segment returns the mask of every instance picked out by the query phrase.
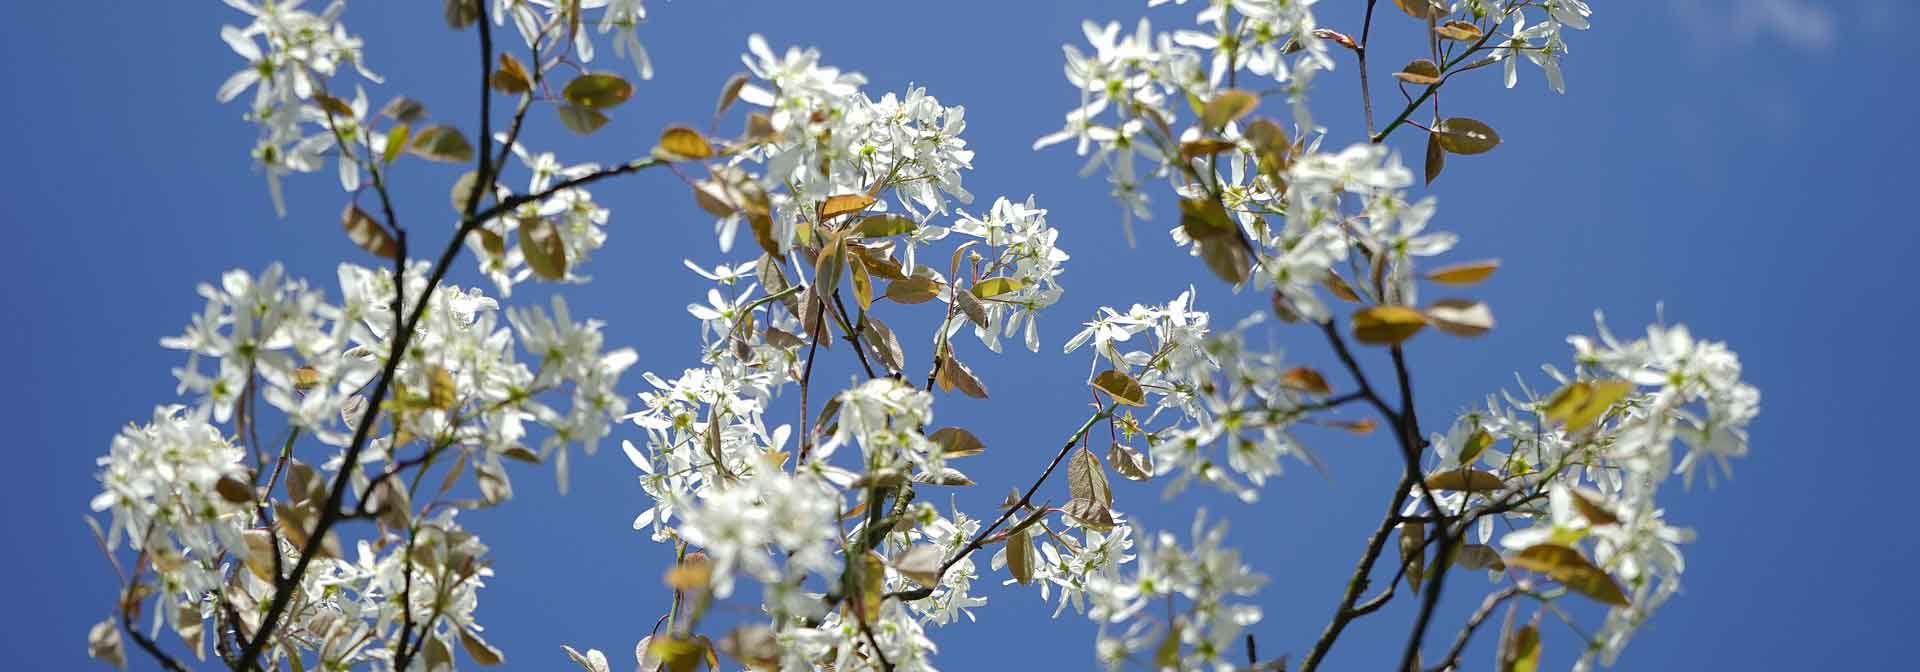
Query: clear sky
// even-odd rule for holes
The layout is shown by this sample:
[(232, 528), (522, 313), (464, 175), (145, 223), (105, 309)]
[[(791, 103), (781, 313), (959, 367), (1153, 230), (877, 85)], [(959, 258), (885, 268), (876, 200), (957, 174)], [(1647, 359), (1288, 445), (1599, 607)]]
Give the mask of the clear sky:
[[(1669, 493), (1668, 519), (1700, 530), (1687, 555), (1686, 591), (1637, 636), (1619, 669), (1889, 669), (1908, 664), (1916, 536), (1902, 503), (1919, 459), (1901, 423), (1913, 417), (1915, 299), (1896, 277), (1920, 247), (1908, 198), (1916, 186), (1912, 24), (1920, 9), (1899, 0), (1704, 0), (1594, 2), (1593, 30), (1570, 35), (1566, 96), (1552, 94), (1532, 69), (1508, 92), (1491, 69), (1449, 88), (1451, 110), (1493, 123), (1506, 143), (1488, 155), (1453, 161), (1440, 181), (1437, 227), (1463, 235), (1456, 259), (1499, 257), (1506, 265), (1476, 293), (1493, 305), (1500, 328), (1472, 342), (1426, 333), (1410, 344), (1421, 414), (1436, 423), (1543, 362), (1566, 363), (1565, 334), (1590, 330), (1596, 307), (1621, 331), (1636, 331), (1664, 300), (1667, 317), (1735, 347), (1764, 396), (1749, 457), (1718, 488)], [(0, 614), (0, 666), (24, 670), (82, 668), (86, 627), (109, 613), (115, 581), (80, 520), (96, 490), (93, 462), (121, 426), (172, 400), (178, 355), (157, 346), (202, 306), (192, 287), (232, 267), (257, 269), (275, 260), (331, 290), (334, 264), (364, 256), (339, 233), (340, 193), (331, 172), (288, 180), (289, 216), (278, 219), (247, 157), (254, 131), (212, 94), (239, 62), (216, 33), (242, 16), (217, 2), (8, 2), (0, 12), (0, 119), (0, 229), (5, 232), (0, 348), (17, 362), (0, 393), (11, 485), (0, 490), (9, 548), (0, 558), (11, 607)], [(621, 160), (647, 152), (662, 124), (703, 120), (752, 31), (778, 45), (819, 45), (828, 63), (867, 74), (874, 94), (914, 83), (967, 110), (967, 139), (979, 153), (965, 185), (983, 200), (1037, 194), (1070, 253), (1064, 298), (1042, 321), (1043, 351), (971, 360), (994, 393), (991, 403), (945, 396), (935, 405), (942, 422), (971, 426), (990, 448), (969, 470), (982, 485), (956, 500), (976, 515), (1033, 475), (1083, 414), (1085, 358), (1058, 356), (1058, 346), (1097, 305), (1166, 301), (1191, 283), (1222, 322), (1261, 308), (1260, 296), (1235, 297), (1164, 239), (1175, 219), (1164, 191), (1138, 248), (1126, 248), (1103, 180), (1076, 178), (1080, 162), (1069, 150), (1029, 151), (1078, 98), (1061, 76), (1061, 43), (1080, 43), (1081, 18), (1131, 20), (1147, 10), (1135, 2), (680, 2), (650, 2), (654, 21), (641, 31), (659, 70), (605, 130), (583, 142), (544, 118), (531, 137), (569, 162)], [(645, 499), (617, 448), (575, 463), (572, 494), (558, 497), (549, 474), (523, 469), (511, 506), (461, 518), (492, 544), (497, 574), (477, 613), (515, 669), (562, 669), (561, 643), (604, 649), (621, 662), (668, 602), (659, 577), (671, 554), (628, 528)], [(1264, 655), (1303, 654), (1326, 621), (1400, 464), (1388, 440), (1302, 431), (1330, 465), (1326, 477), (1296, 464), (1252, 506), (1194, 493), (1162, 505), (1157, 484), (1118, 483), (1117, 503), (1151, 528), (1184, 530), (1196, 504), (1235, 521), (1230, 537), (1272, 581), (1259, 597), (1267, 618), (1254, 629)], [(696, 324), (682, 309), (704, 291), (679, 260), (720, 261), (709, 222), (670, 175), (645, 174), (593, 190), (615, 213), (589, 285), (567, 292), (576, 314), (604, 318), (610, 343), (636, 347), (642, 368), (673, 374), (694, 363)], [(438, 2), (354, 2), (346, 15), (387, 84), (371, 97), (405, 93), (470, 126), (472, 42), (445, 29)], [(1051, 623), (1035, 592), (986, 585), (985, 620), (937, 630), (944, 668), (1083, 669), (1090, 666), (1092, 626), (1070, 613)], [(1404, 638), (1413, 603), (1399, 601), (1348, 630), (1328, 669), (1384, 669)], [(1318, 82), (1315, 109), (1339, 145), (1358, 139), (1359, 99), (1350, 59)], [(443, 215), (452, 170), (413, 164), (398, 205), (418, 223)], [(1411, 57), (1412, 25), (1388, 9), (1374, 38), (1377, 68)], [(1446, 637), (1478, 600), (1478, 578), (1453, 581), (1435, 629)], [(1335, 370), (1315, 333), (1298, 327), (1270, 332), (1290, 356)], [(1357, 31), (1359, 0), (1321, 0), (1321, 24)], [(1565, 669), (1575, 642), (1548, 628), (1548, 669)], [(1156, 25), (1185, 24), (1190, 9), (1155, 11)], [(1469, 655), (1476, 668), (1492, 658), (1485, 644)], [(479, 280), (463, 259), (454, 282)], [(419, 223), (416, 241), (447, 231)], [(1412, 133), (1395, 142), (1417, 158)]]

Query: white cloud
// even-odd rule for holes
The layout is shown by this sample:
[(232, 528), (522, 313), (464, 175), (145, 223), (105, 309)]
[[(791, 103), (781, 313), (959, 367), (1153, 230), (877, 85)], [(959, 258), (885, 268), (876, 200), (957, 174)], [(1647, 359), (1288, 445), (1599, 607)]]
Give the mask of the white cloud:
[(1826, 51), (1834, 45), (1836, 37), (1836, 21), (1831, 9), (1813, 0), (1684, 0), (1672, 4), (1681, 21), (1696, 38), (1716, 47), (1750, 47), (1763, 40), (1778, 41), (1788, 47), (1808, 51)]

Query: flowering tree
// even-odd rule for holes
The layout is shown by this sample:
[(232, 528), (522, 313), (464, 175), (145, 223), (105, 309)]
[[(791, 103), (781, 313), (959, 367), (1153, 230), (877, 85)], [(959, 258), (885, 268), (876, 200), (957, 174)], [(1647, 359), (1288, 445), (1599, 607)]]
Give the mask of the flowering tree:
[[(1287, 658), (1261, 658), (1247, 629), (1262, 617), (1251, 597), (1267, 580), (1227, 545), (1227, 526), (1197, 511), (1190, 538), (1141, 529), (1111, 493), (1109, 478), (1164, 481), (1168, 499), (1197, 483), (1254, 503), (1286, 458), (1319, 463), (1292, 427), (1383, 428), (1405, 463), (1328, 623), (1298, 663), (1316, 669), (1348, 626), (1406, 591), (1417, 603), (1400, 668), (1455, 669), (1468, 642), (1504, 607), (1498, 666), (1522, 671), (1538, 665), (1544, 617), (1566, 620), (1582, 651), (1577, 668), (1612, 662), (1634, 630), (1679, 589), (1686, 529), (1666, 523), (1657, 497), (1672, 474), (1685, 484), (1743, 454), (1758, 398), (1729, 349), (1663, 322), (1637, 338), (1570, 336), (1574, 359), (1427, 432), (1417, 414), (1405, 342), (1427, 328), (1466, 338), (1493, 328), (1491, 309), (1474, 299), (1419, 300), (1421, 288), (1472, 286), (1497, 270), (1492, 260), (1423, 267), (1459, 241), (1428, 229), (1436, 201), (1407, 195), (1415, 179), (1387, 144), (1396, 132), (1425, 134), (1424, 179), (1431, 186), (1450, 158), (1488, 153), (1501, 139), (1484, 121), (1442, 114), (1439, 91), (1456, 77), (1497, 65), (1511, 88), (1525, 59), (1562, 91), (1563, 31), (1589, 28), (1581, 0), (1395, 0), (1377, 19), (1421, 22), (1426, 40), (1393, 76), (1399, 110), (1377, 120), (1368, 60), (1376, 3), (1368, 0), (1358, 37), (1316, 25), (1310, 0), (1221, 0), (1200, 9), (1190, 30), (1086, 23), (1086, 47), (1066, 46), (1066, 75), (1081, 101), (1035, 148), (1068, 142), (1111, 182), (1128, 240), (1162, 187), (1179, 206), (1171, 237), (1231, 291), (1270, 294), (1272, 318), (1319, 333), (1346, 370), (1329, 376), (1251, 346), (1245, 334), (1265, 313), (1217, 326), (1190, 288), (1166, 303), (1102, 309), (1063, 349), (1089, 355), (1090, 411), (995, 511), (945, 510), (919, 498), (926, 489), (975, 484), (959, 467), (986, 447), (970, 430), (934, 422), (937, 395), (989, 396), (967, 361), (1014, 338), (1039, 351), (1038, 313), (1058, 301), (1069, 256), (1036, 199), (1000, 199), (971, 214), (964, 113), (917, 88), (873, 98), (860, 75), (821, 64), (819, 52), (749, 39), (745, 72), (726, 81), (708, 128), (666, 127), (651, 155), (609, 165), (567, 165), (521, 136), (529, 114), (554, 114), (572, 133), (593, 134), (634, 91), (625, 69), (593, 70), (597, 39), (648, 79), (653, 66), (636, 33), (647, 12), (638, 0), (445, 0), (446, 25), (478, 37), (480, 106), (472, 134), (403, 96), (372, 109), (365, 87), (379, 84), (335, 2), (316, 12), (288, 2), (227, 0), (248, 22), (219, 34), (246, 63), (216, 94), (243, 101), (260, 137), (252, 155), (282, 213), (281, 178), (336, 167), (346, 198), (343, 232), (380, 263), (341, 263), (336, 298), (272, 265), (200, 286), (208, 307), (162, 346), (188, 353), (175, 375), (184, 399), (121, 431), (100, 461), (97, 536), (119, 574), (122, 599), (88, 637), (92, 656), (124, 665), (123, 635), (168, 670), (213, 656), (233, 669), (425, 669), (503, 662), (475, 617), (488, 549), (456, 519), (511, 499), (510, 463), (551, 463), (564, 493), (571, 447), (590, 453), (625, 420), (621, 446), (653, 503), (633, 524), (675, 557), (672, 607), (634, 649), (640, 669), (690, 670), (724, 653), (749, 669), (933, 669), (935, 628), (987, 607), (983, 576), (1033, 589), (1099, 624), (1094, 657), (1104, 667), (1287, 669)], [(605, 347), (596, 321), (575, 322), (565, 303), (505, 310), (483, 290), (445, 283), (465, 252), (501, 298), (523, 282), (581, 283), (610, 218), (587, 187), (648, 170), (674, 174), (713, 218), (721, 251), (751, 250), (715, 267), (687, 265), (714, 286), (689, 311), (700, 323), (701, 367), (645, 379), (636, 405), (616, 389), (635, 352)], [(451, 182), (457, 225), (437, 256), (417, 259), (391, 201), (398, 166), (420, 160), (472, 167)], [(1363, 138), (1347, 147), (1310, 110), (1313, 82), (1352, 63), (1364, 101)], [(1452, 574), (1485, 577), (1484, 600), (1448, 642), (1429, 635)], [(758, 584), (760, 617), (723, 629), (707, 617), (745, 583)], [(1391, 353), (1391, 383), (1362, 369), (1351, 343)], [(862, 382), (817, 390), (816, 367), (835, 357)], [(904, 338), (883, 320), (917, 313), (937, 326)], [(1604, 604), (1600, 624), (1578, 625), (1565, 600)], [(611, 669), (604, 653), (562, 648), (586, 670)], [(263, 414), (284, 414), (284, 436), (263, 443)], [(1333, 415), (1353, 405), (1379, 420)]]

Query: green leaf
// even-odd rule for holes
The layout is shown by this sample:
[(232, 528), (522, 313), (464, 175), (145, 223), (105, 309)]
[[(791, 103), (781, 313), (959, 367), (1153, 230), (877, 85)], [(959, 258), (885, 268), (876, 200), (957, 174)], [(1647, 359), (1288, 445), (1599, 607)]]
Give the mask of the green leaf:
[(1426, 325), (1426, 318), (1421, 312), (1402, 306), (1382, 305), (1361, 309), (1352, 315), (1352, 328), (1355, 339), (1363, 343), (1382, 345), (1397, 345), (1412, 337)]
[(406, 148), (410, 133), (409, 124), (399, 123), (390, 128), (386, 138), (381, 159), (383, 163), (390, 163), (400, 156), (402, 151)]
[(422, 129), (413, 135), (409, 151), (414, 154), (433, 161), (460, 163), (472, 161), (474, 150), (459, 129), (448, 126), (436, 125)]
[(562, 104), (555, 107), (556, 113), (563, 126), (576, 134), (585, 135), (593, 133), (610, 121), (607, 116), (593, 109), (569, 104)]
[(906, 216), (890, 213), (873, 214), (863, 218), (858, 227), (859, 234), (863, 237), (872, 238), (881, 238), (910, 233), (916, 230), (918, 226), (916, 222)]
[(1465, 155), (1480, 154), (1491, 150), (1501, 142), (1500, 137), (1492, 128), (1477, 120), (1465, 117), (1454, 117), (1441, 121), (1434, 129), (1441, 147), (1451, 153)]
[(558, 280), (566, 277), (568, 264), (565, 245), (557, 230), (549, 220), (538, 216), (519, 219), (519, 243), (529, 267), (538, 277), (549, 280)]
[(394, 259), (398, 253), (398, 245), (396, 239), (372, 218), (368, 213), (349, 203), (341, 216), (342, 225), (349, 239), (356, 245), (377, 257), (388, 259)]
[(563, 97), (569, 102), (578, 106), (594, 109), (606, 109), (615, 107), (627, 101), (633, 92), (633, 86), (618, 75), (603, 73), (590, 73), (574, 77), (563, 89)]
[(1500, 664), (1500, 672), (1537, 672), (1541, 651), (1541, 642), (1539, 632), (1536, 626), (1529, 624), (1519, 629), (1508, 641), (1501, 655)]
[(1617, 402), (1633, 390), (1634, 384), (1624, 380), (1601, 380), (1597, 381), (1577, 381), (1568, 384), (1557, 391), (1549, 398), (1543, 411), (1544, 416), (1550, 421), (1563, 424), (1568, 432), (1579, 431), (1598, 420)]
[(1484, 450), (1494, 442), (1495, 438), (1484, 429), (1478, 429), (1468, 437), (1461, 451), (1458, 462), (1463, 465), (1471, 465)]
[(711, 157), (716, 153), (709, 141), (698, 131), (684, 126), (670, 126), (663, 130), (659, 142), (659, 150), (656, 154), (664, 152), (669, 160), (690, 159), (703, 159)]
[(1019, 290), (1025, 285), (1019, 279), (1008, 277), (995, 277), (982, 280), (973, 287), (972, 292), (979, 298), (989, 298)]
[(1138, 381), (1128, 374), (1117, 370), (1108, 370), (1100, 373), (1091, 381), (1094, 387), (1107, 394), (1120, 404), (1139, 407), (1145, 405), (1144, 392)]
[(850, 269), (857, 306), (863, 311), (870, 309), (873, 300), (872, 279), (864, 263), (858, 255), (847, 255), (847, 261)]
[(814, 284), (814, 293), (824, 300), (834, 295), (846, 266), (846, 252), (842, 239), (836, 237), (828, 240), (816, 258)]
[(1250, 112), (1257, 107), (1259, 100), (1257, 95), (1247, 91), (1235, 89), (1226, 89), (1218, 92), (1205, 105), (1201, 112), (1201, 120), (1207, 128), (1220, 128)]
[(1629, 600), (1612, 577), (1586, 559), (1578, 550), (1568, 546), (1549, 542), (1535, 545), (1505, 558), (1507, 566), (1539, 572), (1577, 592), (1609, 605), (1624, 607), (1630, 606)]
[(918, 304), (933, 300), (938, 294), (939, 290), (938, 285), (934, 280), (924, 277), (915, 277), (890, 283), (885, 290), (885, 296), (890, 300), (903, 304)]

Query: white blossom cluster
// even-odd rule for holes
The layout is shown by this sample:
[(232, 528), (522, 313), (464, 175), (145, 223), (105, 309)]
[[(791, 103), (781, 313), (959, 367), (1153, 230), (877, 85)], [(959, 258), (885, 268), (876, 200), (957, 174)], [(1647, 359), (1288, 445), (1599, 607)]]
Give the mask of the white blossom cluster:
[[(380, 533), (358, 543), (359, 559), (346, 561), (331, 530), (304, 581), (309, 587), (287, 612), (284, 634), (294, 647), (273, 655), (309, 655), (340, 664), (391, 663), (401, 622), (396, 599), (404, 591), (414, 603), (416, 627), (432, 624), (438, 634), (419, 655), (447, 654), (451, 636), (479, 637), (471, 618), (475, 590), (488, 574), (482, 546), (453, 522), (454, 509), (499, 503), (512, 493), (502, 458), (536, 461), (552, 456), (564, 491), (568, 444), (584, 444), (588, 451), (626, 411), (626, 400), (612, 391), (619, 375), (635, 359), (631, 350), (604, 351), (598, 323), (573, 323), (557, 297), (552, 315), (539, 309), (509, 311), (510, 328), (498, 322), (496, 302), (477, 291), (445, 285), (433, 293), (394, 372), (381, 426), (367, 429), (368, 439), (353, 471), (339, 475), (345, 453), (368, 410), (368, 389), (386, 366), (402, 318), (393, 313), (395, 292), (404, 285), (409, 313), (425, 294), (427, 266), (412, 264), (399, 284), (391, 272), (342, 263), (338, 275), (342, 300), (336, 305), (274, 264), (257, 275), (237, 270), (199, 288), (208, 303), (181, 335), (162, 340), (166, 347), (188, 351), (188, 362), (174, 373), (192, 406), (160, 406), (149, 425), (126, 429), (99, 463), (102, 492), (92, 502), (95, 511), (111, 512), (110, 548), (124, 535), (166, 598), (153, 627), (169, 621), (202, 657), (203, 622), (228, 606), (256, 621), (275, 592), (274, 572), (293, 566), (337, 479), (348, 479), (344, 507), (362, 507), (382, 523)], [(405, 464), (461, 461), (480, 495), (478, 500), (449, 500), (445, 489), (416, 512), (411, 490), (377, 470), (383, 462), (398, 467)], [(285, 413), (286, 447), (254, 445), (266, 407)], [(327, 475), (301, 462), (295, 443), (303, 435), (335, 449), (318, 457)], [(548, 430), (538, 452), (525, 445), (535, 424)], [(516, 360), (515, 342), (539, 360), (532, 368)], [(281, 457), (268, 473), (252, 455)], [(544, 401), (565, 389), (572, 403), (561, 406)], [(415, 568), (407, 590), (406, 562)], [(284, 500), (269, 486), (284, 484)]]
[[(1668, 524), (1657, 499), (1661, 486), (1676, 474), (1689, 486), (1698, 472), (1730, 474), (1729, 459), (1748, 454), (1747, 424), (1758, 414), (1759, 390), (1742, 381), (1740, 360), (1722, 343), (1695, 339), (1684, 325), (1651, 324), (1644, 338), (1626, 342), (1614, 336), (1597, 316), (1599, 337), (1570, 336), (1575, 352), (1575, 371), (1569, 375), (1547, 366), (1547, 373), (1565, 389), (1575, 385), (1614, 385), (1625, 392), (1592, 427), (1552, 426), (1556, 395), (1541, 397), (1523, 385), (1521, 396), (1488, 397), (1486, 404), (1459, 417), (1447, 434), (1431, 436), (1440, 469), (1486, 469), (1501, 476), (1506, 485), (1496, 491), (1442, 492), (1438, 507), (1457, 515), (1484, 506), (1545, 496), (1545, 507), (1527, 506), (1501, 517), (1518, 528), (1501, 536), (1500, 544), (1511, 552), (1543, 544), (1560, 544), (1591, 551), (1594, 564), (1621, 580), (1629, 605), (1612, 607), (1575, 668), (1588, 669), (1596, 660), (1610, 666), (1636, 630), (1668, 599), (1679, 592), (1685, 564), (1679, 544), (1693, 540), (1693, 530)], [(1494, 531), (1494, 517), (1480, 517), (1477, 541), (1487, 544)]]

